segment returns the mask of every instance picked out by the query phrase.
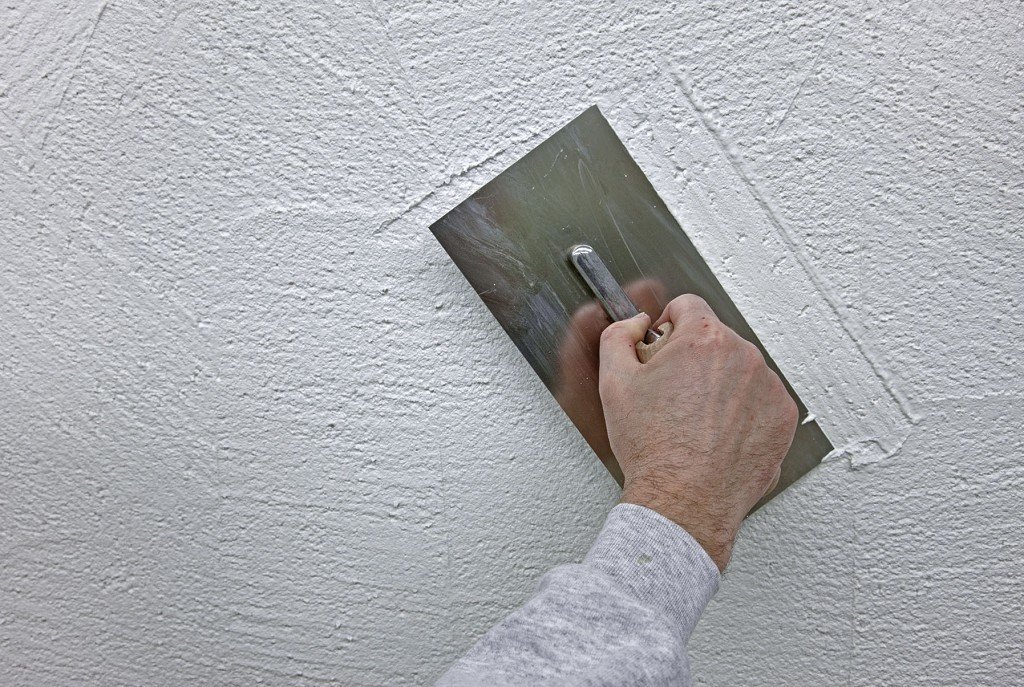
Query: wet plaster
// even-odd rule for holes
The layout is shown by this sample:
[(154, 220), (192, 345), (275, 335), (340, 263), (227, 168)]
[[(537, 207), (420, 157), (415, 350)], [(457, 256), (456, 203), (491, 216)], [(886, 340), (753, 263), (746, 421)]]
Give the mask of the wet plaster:
[(616, 496), (616, 486), (427, 230), (428, 225), (584, 108), (598, 104), (839, 451), (746, 522), (724, 585), (694, 636), (693, 663), (699, 684), (1012, 684), (1020, 673), (1022, 503), (1020, 355), (1011, 343), (1023, 334), (1019, 292), (1022, 138), (1021, 11), (1012, 5), (891, 6), (866, 2), (741, 7), (709, 2), (515, 6), (354, 3), (134, 5), (115, 1), (89, 5), (43, 2), (5, 10), (0, 50), (0, 486), (0, 682), (7, 684), (421, 684), (430, 682), (487, 627), (524, 599), (545, 569), (581, 557)]

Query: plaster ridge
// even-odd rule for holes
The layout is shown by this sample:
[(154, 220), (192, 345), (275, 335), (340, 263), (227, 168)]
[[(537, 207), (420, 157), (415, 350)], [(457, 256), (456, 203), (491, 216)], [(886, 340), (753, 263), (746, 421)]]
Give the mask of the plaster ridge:
[[(366, 4), (376, 20), (380, 23), (384, 47), (389, 57), (397, 66), (399, 79), (403, 82), (407, 96), (410, 100), (415, 113), (407, 113), (425, 124), (430, 120), (423, 105), (420, 89), (416, 88), (401, 54), (400, 48), (396, 47), (392, 32), (392, 27), (385, 12), (379, 8), (376, 0), (366, 0)], [(437, 135), (432, 127), (426, 126), (427, 143), (438, 155), (443, 155), (437, 140)], [(406, 112), (404, 103), (399, 101), (398, 106), (402, 112)]]
[(460, 171), (451, 174), (443, 181), (403, 210), (395, 216), (379, 224), (378, 228), (373, 233), (376, 237), (393, 225), (429, 201), (437, 192), (450, 186), (457, 181), (465, 177), (475, 170), (485, 166), (503, 156), (511, 150), (531, 142), (541, 137), (540, 133), (532, 132), (528, 135), (514, 140), (507, 146), (487, 156), (478, 162), (469, 164)]
[(800, 96), (807, 81), (811, 78), (818, 63), (834, 32), (839, 20), (837, 19), (833, 23), (828, 33), (822, 42), (812, 61), (807, 73), (799, 84), (791, 100), (778, 124), (772, 134), (773, 141), (778, 134), (782, 126), (794, 108), (796, 102)]
[[(391, 25), (386, 16), (378, 7), (375, 0), (367, 0), (366, 4), (373, 15), (380, 23), (387, 51), (392, 59), (397, 65), (401, 75), (401, 80), (404, 82), (409, 95), (412, 99), (416, 108), (422, 112), (419, 102), (418, 93), (413, 87), (406, 66), (394, 44), (391, 34)], [(437, 148), (432, 136), (431, 145)]]
[(950, 396), (935, 397), (928, 400), (932, 403), (947, 403), (953, 401), (986, 401), (992, 399), (997, 399), (1020, 400), (1024, 399), (1024, 391), (993, 391), (993, 392), (978, 394), (965, 394)]
[[(849, 469), (855, 471), (874, 464), (885, 461), (896, 456), (900, 451), (913, 432), (910, 430), (894, 441), (887, 437), (867, 436), (858, 438), (836, 447), (822, 459), (822, 464), (845, 460)], [(893, 448), (886, 448), (888, 443)]]
[(670, 65), (662, 61), (662, 69), (669, 74), (704, 127), (713, 138), (722, 153), (741, 180), (747, 187), (775, 230), (814, 286), (819, 292), (847, 335), (886, 391), (897, 405), (904, 418), (912, 424), (918, 424), (924, 417), (914, 410), (911, 403), (894, 385), (889, 372), (876, 360), (876, 356), (869, 346), (859, 338), (859, 328), (849, 315), (845, 306), (832, 290), (807, 256), (800, 243), (795, 239), (752, 179), (738, 153), (721, 130), (707, 115), (685, 78)]
[[(75, 59), (68, 77), (68, 80), (63, 89), (56, 105), (53, 109), (53, 114), (55, 115), (60, 112), (67, 94), (75, 80), (77, 72), (85, 56), (88, 49), (92, 43), (96, 30), (111, 1), (112, 0), (101, 0), (97, 8), (96, 16), (91, 24), (88, 35), (81, 50)], [(46, 140), (52, 128), (48, 128), (40, 144), (40, 148), (45, 147)]]
[(327, 215), (339, 213), (352, 212), (350, 208), (316, 200), (311, 201), (304, 201), (280, 203), (269, 205), (254, 205), (246, 207), (244, 211), (234, 217), (229, 223), (248, 221), (254, 220), (264, 215), (273, 214), (287, 215), (297, 213), (327, 214)]

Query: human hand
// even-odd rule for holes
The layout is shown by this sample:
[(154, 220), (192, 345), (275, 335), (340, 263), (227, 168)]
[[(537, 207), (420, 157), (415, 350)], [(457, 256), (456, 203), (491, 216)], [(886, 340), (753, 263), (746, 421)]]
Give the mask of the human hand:
[[(602, 331), (612, 322), (596, 300), (590, 300), (575, 311), (566, 330), (558, 350), (557, 371), (554, 393), (556, 399), (609, 471), (617, 481), (622, 482), (622, 474), (609, 443), (601, 401), (598, 391), (600, 338)], [(623, 287), (629, 299), (642, 311), (658, 313), (665, 298), (663, 286), (658, 280), (640, 279), (627, 284)]]
[(599, 385), (610, 445), (624, 474), (623, 502), (647, 506), (681, 525), (700, 543), (722, 571), (729, 561), (734, 540), (745, 515), (778, 481), (782, 464), (796, 430), (797, 408), (777, 374), (767, 367), (760, 350), (720, 322), (706, 302), (694, 295), (682, 295), (670, 302), (655, 327), (670, 320), (674, 329), (669, 340), (647, 364), (640, 364), (634, 348), (651, 324), (646, 314), (609, 325), (601, 335)]

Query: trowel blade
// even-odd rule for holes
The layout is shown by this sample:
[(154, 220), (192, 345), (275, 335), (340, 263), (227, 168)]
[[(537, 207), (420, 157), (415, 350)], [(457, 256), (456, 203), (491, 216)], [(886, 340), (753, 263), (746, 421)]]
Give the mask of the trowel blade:
[(596, 106), (590, 108), (431, 226), (431, 230), (613, 476), (621, 483), (622, 475), (608, 443), (597, 383), (599, 335), (610, 321), (566, 256), (574, 244), (591, 244), (636, 305), (656, 320), (672, 297), (692, 292), (704, 298), (722, 321), (761, 349), (770, 367), (778, 373), (798, 405), (800, 421), (777, 488), (760, 502), (769, 500), (819, 463), (833, 448), (750, 327)]

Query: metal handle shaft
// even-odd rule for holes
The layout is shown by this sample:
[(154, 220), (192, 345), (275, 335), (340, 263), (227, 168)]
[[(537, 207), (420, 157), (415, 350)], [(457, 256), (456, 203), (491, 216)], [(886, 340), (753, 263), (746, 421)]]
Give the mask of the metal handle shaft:
[[(617, 321), (631, 318), (639, 314), (638, 309), (612, 275), (599, 255), (590, 245), (579, 244), (571, 247), (569, 257), (571, 262), (580, 274), (611, 319)], [(661, 338), (661, 334), (649, 328), (644, 338), (644, 342), (650, 344)]]

